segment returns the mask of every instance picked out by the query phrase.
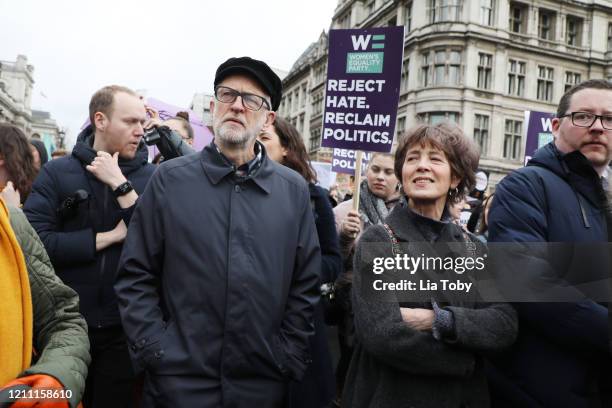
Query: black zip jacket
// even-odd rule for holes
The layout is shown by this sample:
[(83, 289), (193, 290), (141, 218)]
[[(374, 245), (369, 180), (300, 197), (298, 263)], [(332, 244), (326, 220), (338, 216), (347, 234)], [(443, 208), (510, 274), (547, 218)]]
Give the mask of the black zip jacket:
[[(80, 299), (80, 308), (90, 327), (100, 328), (118, 326), (120, 322), (113, 286), (122, 245), (116, 244), (96, 253), (95, 234), (112, 230), (122, 218), (128, 225), (133, 208), (121, 209), (110, 188), (84, 168), (96, 157), (96, 151), (92, 149), (93, 139), (91, 126), (81, 132), (71, 155), (51, 161), (42, 168), (34, 183), (32, 191), (25, 204), (24, 210), (30, 222), (41, 238), (58, 275), (64, 282), (78, 292)], [(142, 144), (133, 160), (118, 159), (123, 174), (132, 184), (138, 194), (142, 193), (156, 166), (147, 163), (147, 147)], [(69, 206), (66, 200), (75, 195), (78, 190), (82, 190), (80, 194), (82, 201)]]

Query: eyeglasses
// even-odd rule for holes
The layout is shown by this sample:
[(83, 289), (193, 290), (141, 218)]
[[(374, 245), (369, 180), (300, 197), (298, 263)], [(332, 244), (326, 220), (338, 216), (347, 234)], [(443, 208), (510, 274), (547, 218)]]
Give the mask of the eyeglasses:
[(590, 128), (595, 122), (599, 118), (601, 122), (603, 128), (608, 130), (612, 130), (612, 115), (597, 115), (592, 113), (586, 112), (573, 112), (558, 117), (561, 118), (571, 116), (572, 122), (574, 126), (586, 128)]
[(222, 86), (217, 86), (215, 89), (215, 97), (219, 102), (226, 103), (230, 104), (235, 102), (237, 97), (240, 96), (241, 97), (242, 105), (247, 109), (255, 111), (259, 111), (265, 103), (266, 109), (270, 110), (270, 105), (266, 99), (258, 95), (247, 93), (243, 93), (228, 87)]

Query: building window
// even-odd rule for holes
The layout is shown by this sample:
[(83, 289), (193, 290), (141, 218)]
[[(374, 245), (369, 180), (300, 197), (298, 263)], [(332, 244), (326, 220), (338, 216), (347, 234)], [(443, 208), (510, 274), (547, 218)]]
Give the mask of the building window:
[(540, 65), (538, 67), (537, 97), (537, 99), (543, 101), (552, 102), (553, 98), (553, 88), (554, 72), (554, 68)]
[(422, 55), (422, 68), (421, 72), (422, 78), (422, 86), (426, 87), (432, 84), (431, 78), (430, 59), (431, 61), (430, 53), (428, 52)]
[(494, 8), (495, 4), (495, 0), (480, 0), (481, 6), (481, 15), (480, 22), (482, 25), (491, 26), (493, 25)]
[(345, 14), (338, 19), (338, 28), (342, 29), (346, 29), (350, 28), (350, 13), (346, 13), (348, 14)]
[(317, 113), (319, 114), (323, 113), (324, 107), (324, 95), (321, 93), (320, 93), (318, 98), (317, 109)]
[(524, 96), (525, 82), (526, 63), (521, 61), (510, 59), (508, 66), (508, 94), (510, 95), (522, 97)]
[(365, 5), (365, 9), (366, 13), (365, 18), (366, 19), (374, 12), (375, 8), (375, 0), (369, 0)]
[(323, 109), (323, 96), (321, 92), (318, 92), (312, 96), (312, 102), (311, 106), (312, 108), (312, 116), (315, 116), (321, 113)]
[(317, 84), (325, 80), (326, 78), (326, 66), (324, 63), (322, 66), (318, 67), (315, 71), (315, 83)]
[(456, 85), (460, 84), (462, 80), (461, 75), (461, 61), (462, 59), (460, 50), (436, 50), (423, 54), (422, 77), (423, 86), (427, 86), (432, 84), (437, 85)]
[(573, 72), (567, 71), (566, 70), (565, 81), (565, 87), (564, 92), (566, 92), (571, 88), (581, 82), (581, 75), (582, 74)]
[(612, 23), (609, 23), (608, 28), (608, 36), (607, 49), (608, 51), (612, 51)]
[(555, 13), (553, 12), (542, 9), (539, 10), (538, 32), (541, 39), (552, 41), (554, 38), (554, 33), (555, 29), (554, 25)]
[(484, 53), (479, 53), (479, 58), (477, 87), (481, 89), (491, 89), (492, 71), (492, 55)]
[(582, 19), (576, 17), (568, 16), (566, 26), (566, 42), (568, 45), (577, 47), (581, 46), (581, 35), (583, 23), (582, 24)]
[(460, 20), (462, 5), (462, 0), (428, 0), (428, 12), (430, 24), (431, 23), (446, 21), (458, 21)]
[(476, 114), (475, 116), (474, 131), (473, 137), (475, 142), (480, 148), (481, 155), (486, 155), (488, 150), (489, 126), (489, 116)]
[(318, 110), (317, 110), (319, 114), (322, 114), (324, 110), (324, 105), (325, 99), (324, 101), (324, 96), (325, 95), (321, 94), (319, 99)]
[(409, 80), (409, 59), (405, 59), (403, 62), (401, 75), (401, 79), (400, 90), (402, 91), (406, 91), (408, 90)]
[(442, 85), (447, 83), (446, 70), (447, 61), (446, 56), (446, 51), (436, 51), (434, 54), (434, 72), (433, 70), (434, 79), (433, 81), (434, 85)]
[(524, 4), (512, 2), (510, 6), (510, 18), (509, 25), (510, 31), (523, 34), (526, 33), (526, 28), (527, 8)]
[(300, 107), (304, 108), (306, 104), (307, 94), (307, 88), (305, 84), (301, 86), (301, 100)]
[(412, 2), (410, 1), (405, 4), (404, 15), (404, 20), (405, 32), (406, 34), (410, 32), (411, 30), (412, 9)]
[(321, 127), (311, 130), (310, 135), (310, 151), (311, 153), (315, 151), (320, 147), (321, 137)]
[(447, 83), (452, 85), (456, 85), (460, 84), (461, 80), (460, 76), (461, 72), (461, 51), (450, 51), (450, 53), (447, 53), (448, 60), (447, 64), (448, 68), (448, 72)]
[(503, 157), (507, 159), (516, 160), (520, 160), (521, 151), (522, 129), (522, 121), (516, 120), (505, 120), (505, 130), (503, 152)]
[(432, 126), (442, 122), (451, 122), (457, 124), (459, 123), (459, 113), (455, 112), (428, 112), (419, 115), (418, 118), (420, 121), (428, 124)]
[(405, 129), (406, 121), (406, 117), (400, 117), (397, 119), (396, 130), (396, 141), (402, 135)]

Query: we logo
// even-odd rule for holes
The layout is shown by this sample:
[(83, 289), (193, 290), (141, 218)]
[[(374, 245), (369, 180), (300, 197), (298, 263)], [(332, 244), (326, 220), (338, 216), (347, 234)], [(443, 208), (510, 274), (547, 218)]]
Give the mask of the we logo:
[(552, 132), (552, 125), (551, 118), (541, 118), (541, 122), (542, 130), (545, 132)]
[[(347, 62), (346, 73), (368, 73), (381, 74), (383, 71), (384, 51), (383, 53), (385, 36), (384, 34), (376, 35), (351, 35), (353, 50), (359, 52), (352, 52), (347, 54)], [(382, 50), (377, 52), (371, 52), (374, 50)]]
[(372, 45), (371, 49), (384, 49), (384, 45), (385, 35), (362, 35), (356, 36), (352, 35), (351, 38), (353, 46), (353, 50), (358, 51), (362, 50), (363, 51), (367, 50), (371, 40), (372, 40)]

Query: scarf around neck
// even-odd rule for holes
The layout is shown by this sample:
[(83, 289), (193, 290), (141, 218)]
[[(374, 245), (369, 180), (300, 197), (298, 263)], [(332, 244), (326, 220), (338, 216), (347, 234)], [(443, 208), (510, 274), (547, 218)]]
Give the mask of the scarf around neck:
[(9, 381), (14, 379), (23, 371), (30, 366), (32, 351), (33, 315), (31, 295), (28, 274), (23, 254), (10, 223), (9, 211), (3, 200), (0, 199), (0, 333), (0, 388)]
[[(384, 220), (392, 209), (387, 208), (386, 201), (378, 197), (371, 192), (367, 184), (367, 180), (362, 180), (360, 187), (360, 195), (359, 210), (364, 223), (364, 229), (372, 225), (382, 224)], [(396, 204), (400, 203), (404, 198), (399, 197)]]

